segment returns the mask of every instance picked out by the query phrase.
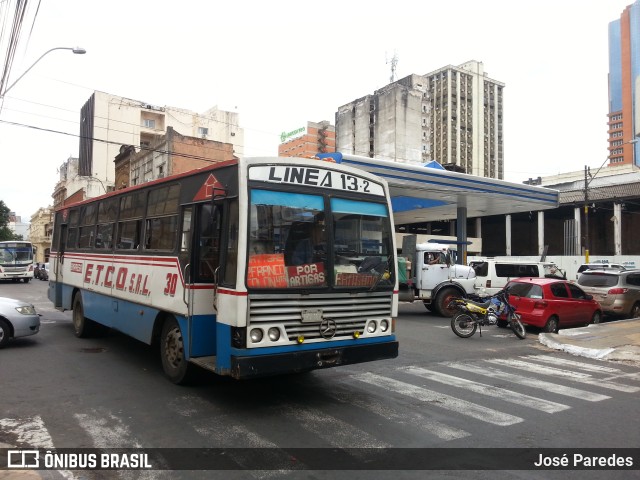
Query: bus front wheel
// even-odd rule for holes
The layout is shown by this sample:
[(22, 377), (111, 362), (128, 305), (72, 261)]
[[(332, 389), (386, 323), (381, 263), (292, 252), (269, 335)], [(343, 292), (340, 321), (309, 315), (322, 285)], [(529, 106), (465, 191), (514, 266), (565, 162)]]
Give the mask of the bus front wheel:
[(171, 317), (164, 322), (160, 342), (160, 350), (162, 363), (164, 371), (168, 378), (175, 384), (182, 384), (187, 382), (187, 377), (189, 366), (185, 357), (184, 344), (184, 339), (180, 328), (175, 318)]

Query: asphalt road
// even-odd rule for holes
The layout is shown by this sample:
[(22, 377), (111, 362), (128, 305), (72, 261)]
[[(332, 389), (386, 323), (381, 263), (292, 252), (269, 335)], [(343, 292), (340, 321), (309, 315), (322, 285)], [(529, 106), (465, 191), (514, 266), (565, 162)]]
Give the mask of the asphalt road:
[[(519, 340), (509, 330), (491, 327), (469, 339), (459, 339), (450, 329), (449, 320), (429, 314), (421, 304), (402, 304), (397, 325), (401, 353), (397, 359), (280, 377), (239, 382), (202, 371), (195, 386), (177, 387), (164, 378), (156, 350), (113, 331), (103, 338), (78, 339), (73, 335), (70, 312), (56, 312), (46, 298), (47, 282), (33, 281), (28, 284), (1, 283), (0, 295), (30, 300), (43, 316), (40, 334), (14, 341), (0, 352), (0, 445), (25, 448), (265, 448), (276, 457), (285, 456), (290, 448), (347, 449), (353, 448), (398, 449), (441, 449), (444, 455), (460, 459), (459, 469), (429, 473), (435, 478), (631, 478), (628, 471), (465, 471), (465, 458), (475, 452), (470, 448), (556, 448), (560, 452), (578, 448), (627, 448), (640, 446), (639, 417), (640, 369), (635, 366), (597, 361), (550, 350), (538, 343), (536, 332), (530, 331), (525, 340)], [(222, 472), (190, 471), (93, 471), (61, 470), (41, 472), (42, 478), (308, 478), (424, 478), (424, 472), (397, 471), (330, 470), (295, 471), (243, 470), (253, 465), (251, 451), (235, 450), (225, 453), (239, 468)]]

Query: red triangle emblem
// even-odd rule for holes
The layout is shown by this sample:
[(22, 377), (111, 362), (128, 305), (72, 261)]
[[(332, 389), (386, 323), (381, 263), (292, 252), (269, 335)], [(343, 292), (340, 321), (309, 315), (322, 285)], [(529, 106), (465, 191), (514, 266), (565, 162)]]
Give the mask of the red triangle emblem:
[(225, 188), (217, 179), (212, 173), (207, 179), (192, 200), (199, 201), (209, 199), (213, 197), (213, 195), (220, 195), (225, 193)]

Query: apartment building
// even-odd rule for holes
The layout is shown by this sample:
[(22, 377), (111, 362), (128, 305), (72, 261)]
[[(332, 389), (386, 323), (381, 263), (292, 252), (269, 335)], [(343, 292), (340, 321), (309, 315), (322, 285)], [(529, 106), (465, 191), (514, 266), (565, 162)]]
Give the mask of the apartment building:
[[(185, 136), (231, 144), (235, 155), (242, 156), (244, 144), (244, 131), (239, 126), (239, 113), (224, 111), (214, 107), (202, 113), (174, 107), (154, 105), (143, 101), (135, 100), (98, 91), (95, 91), (81, 109), (80, 141), (77, 176), (86, 179), (87, 187), (95, 178), (102, 182), (105, 191), (116, 188), (114, 158), (119, 155), (121, 146), (133, 146), (137, 149), (148, 149), (166, 134), (169, 127)], [(67, 188), (69, 196), (76, 192)], [(92, 196), (87, 188), (87, 197)]]
[(336, 149), (341, 152), (386, 159), (404, 163), (424, 164), (434, 160), (448, 169), (475, 175), (504, 179), (503, 96), (504, 84), (488, 77), (481, 62), (469, 61), (457, 67), (450, 65), (424, 75), (410, 75), (340, 107), (336, 115)]

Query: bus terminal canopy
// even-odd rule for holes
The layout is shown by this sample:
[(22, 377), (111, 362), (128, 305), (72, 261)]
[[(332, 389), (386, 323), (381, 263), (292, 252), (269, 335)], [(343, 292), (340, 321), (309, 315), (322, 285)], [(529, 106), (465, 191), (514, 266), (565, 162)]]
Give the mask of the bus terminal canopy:
[(502, 180), (477, 176), (444, 170), (439, 165), (427, 166), (400, 163), (392, 161), (339, 153), (331, 154), (318, 154), (319, 158), (332, 157), (336, 162), (365, 170), (386, 179), (389, 185), (393, 211), (396, 225), (433, 221), (454, 220), (458, 217), (458, 208), (465, 208), (467, 218), (535, 211), (556, 208), (559, 204), (559, 191), (543, 187), (509, 182)]

